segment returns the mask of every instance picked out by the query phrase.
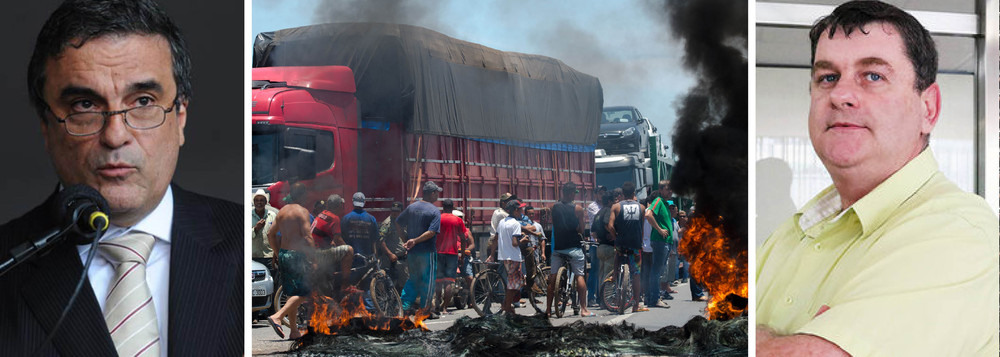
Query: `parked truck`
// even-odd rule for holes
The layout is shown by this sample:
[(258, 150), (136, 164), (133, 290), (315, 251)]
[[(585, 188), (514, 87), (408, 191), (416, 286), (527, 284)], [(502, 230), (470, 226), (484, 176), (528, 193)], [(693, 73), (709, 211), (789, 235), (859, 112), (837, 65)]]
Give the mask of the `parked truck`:
[(420, 198), (421, 183), (432, 180), (444, 189), (440, 199), (450, 198), (465, 215), (482, 248), (500, 193), (511, 192), (530, 205), (543, 208), (557, 201), (560, 183), (574, 182), (581, 190), (580, 200), (588, 197), (595, 185), (594, 152), (603, 102), (600, 81), (547, 57), (500, 51), (452, 38), (421, 27), (386, 24), (359, 23), (317, 25), (259, 34), (255, 41), (252, 98), (252, 185), (269, 189), (273, 205), (280, 207), (292, 182), (303, 182), (309, 189), (308, 203), (335, 193), (347, 198), (357, 191), (366, 193), (366, 209), (380, 220), (387, 216), (392, 201), (410, 203)]

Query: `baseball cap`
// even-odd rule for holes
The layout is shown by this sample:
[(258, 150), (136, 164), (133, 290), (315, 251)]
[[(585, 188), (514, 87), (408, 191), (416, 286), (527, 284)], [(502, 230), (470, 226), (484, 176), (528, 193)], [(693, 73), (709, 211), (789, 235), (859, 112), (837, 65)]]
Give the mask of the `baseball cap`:
[(506, 201), (510, 199), (510, 198), (514, 196), (512, 194), (508, 192), (509, 193), (504, 193), (500, 195), (500, 201)]
[(462, 211), (458, 210), (454, 210), (453, 209), (452, 214), (458, 217), (463, 217), (464, 215)]
[(402, 202), (396, 201), (392, 203), (391, 207), (391, 211), (395, 212), (399, 212), (403, 210), (403, 206)]
[(512, 212), (518, 208), (521, 208), (526, 206), (526, 204), (516, 200), (510, 200), (505, 206), (505, 210), (509, 212)]
[(427, 181), (423, 186), (423, 191), (426, 192), (440, 192), (444, 190), (436, 184), (435, 182), (431, 181)]
[(361, 192), (355, 192), (352, 199), (353, 205), (355, 207), (364, 207), (365, 203), (365, 195)]

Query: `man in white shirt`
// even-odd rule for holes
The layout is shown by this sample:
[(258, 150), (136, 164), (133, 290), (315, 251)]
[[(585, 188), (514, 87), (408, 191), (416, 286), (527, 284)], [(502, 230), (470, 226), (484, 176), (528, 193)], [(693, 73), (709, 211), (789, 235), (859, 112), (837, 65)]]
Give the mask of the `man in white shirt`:
[(521, 222), (513, 217), (520, 217), (523, 209), (526, 205), (516, 200), (509, 200), (505, 207), (509, 215), (501, 221), (497, 228), (498, 242), (498, 258), (503, 264), (507, 274), (507, 283), (504, 302), (501, 309), (514, 316), (515, 311), (512, 305), (514, 301), (519, 298), (521, 289), (524, 283), (524, 276), (522, 268), (523, 259), (519, 246), (526, 243), (530, 240), (521, 234)]

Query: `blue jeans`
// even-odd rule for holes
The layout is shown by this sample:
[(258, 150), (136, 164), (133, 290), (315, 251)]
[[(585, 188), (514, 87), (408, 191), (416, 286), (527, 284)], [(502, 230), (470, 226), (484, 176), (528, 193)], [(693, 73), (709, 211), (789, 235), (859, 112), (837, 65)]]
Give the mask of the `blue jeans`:
[(407, 257), (407, 264), (410, 274), (409, 279), (404, 287), (401, 298), (404, 309), (410, 309), (414, 301), (419, 297), (421, 301), (421, 307), (430, 307), (433, 296), (436, 270), (436, 252), (427, 252), (423, 253), (409, 253)]
[(647, 306), (655, 303), (660, 298), (660, 286), (659, 281), (665, 267), (666, 267), (667, 257), (669, 253), (669, 249), (666, 242), (652, 241), (650, 243), (653, 251), (652, 256), (652, 270), (648, 276), (648, 280), (644, 282), (646, 289), (646, 296)]
[(597, 302), (596, 296), (600, 282), (600, 264), (597, 255), (597, 246), (591, 246), (589, 251), (591, 268), (589, 269), (586, 283), (588, 292), (588, 301)]

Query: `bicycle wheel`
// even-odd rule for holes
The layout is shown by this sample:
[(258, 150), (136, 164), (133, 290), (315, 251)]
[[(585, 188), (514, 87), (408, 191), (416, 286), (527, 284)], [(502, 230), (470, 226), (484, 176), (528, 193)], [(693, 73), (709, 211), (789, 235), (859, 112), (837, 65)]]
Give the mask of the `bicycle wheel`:
[(610, 277), (602, 282), (599, 288), (599, 303), (606, 311), (613, 312), (618, 310), (617, 303), (617, 293), (614, 284), (614, 280)]
[(557, 317), (561, 318), (564, 315), (567, 305), (571, 304), (571, 286), (572, 282), (569, 281), (569, 272), (565, 267), (561, 267), (557, 270), (556, 279), (555, 303), (556, 313)]
[(494, 313), (492, 309), (494, 305), (499, 306), (502, 304), (506, 290), (506, 286), (499, 273), (493, 269), (488, 269), (477, 274), (474, 279), (472, 291), (473, 293), (473, 309), (481, 316), (491, 315)]
[(622, 264), (619, 274), (619, 278), (615, 285), (616, 286), (618, 302), (617, 311), (619, 314), (623, 314), (630, 305), (631, 307), (632, 294), (631, 275), (627, 264)]
[(370, 287), (371, 298), (376, 310), (383, 316), (390, 317), (402, 316), (402, 306), (400, 297), (391, 280), (384, 272), (380, 272), (371, 280)]
[[(311, 312), (312, 302), (307, 300), (300, 304), (297, 310), (297, 328), (304, 329), (308, 326), (308, 322), (311, 316)], [(283, 287), (279, 287), (275, 294), (275, 303), (274, 307), (276, 312), (285, 306), (289, 297), (284, 292)], [(282, 325), (291, 328), (289, 320), (286, 315), (282, 320)]]
[(548, 279), (550, 272), (550, 267), (546, 266), (537, 268), (534, 280), (534, 285), (530, 290), (530, 299), (529, 301), (532, 307), (537, 311), (544, 311), (537, 305), (544, 303), (546, 297), (548, 285)]

